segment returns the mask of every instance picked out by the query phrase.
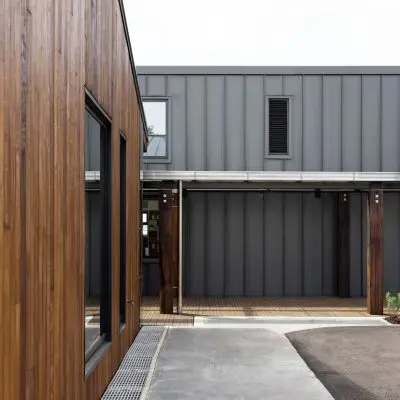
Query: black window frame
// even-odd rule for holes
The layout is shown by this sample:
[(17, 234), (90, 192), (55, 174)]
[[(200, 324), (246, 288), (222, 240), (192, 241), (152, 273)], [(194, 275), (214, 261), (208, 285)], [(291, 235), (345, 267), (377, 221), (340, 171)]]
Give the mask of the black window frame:
[(101, 125), (100, 138), (100, 150), (101, 154), (100, 171), (100, 182), (93, 183), (85, 182), (85, 191), (96, 190), (100, 190), (102, 194), (101, 199), (102, 220), (101, 255), (101, 264), (100, 268), (101, 274), (100, 319), (100, 336), (91, 346), (84, 356), (86, 365), (105, 342), (111, 342), (112, 338), (112, 123), (111, 119), (89, 92), (85, 90), (85, 110)]
[(126, 210), (127, 204), (127, 166), (126, 161), (127, 163), (126, 153), (127, 139), (124, 133), (120, 131), (120, 199), (120, 258), (119, 281), (120, 286), (119, 301), (119, 317), (120, 329), (122, 330), (126, 323), (126, 258), (127, 238), (126, 229), (127, 223), (126, 218), (127, 214)]
[[(266, 95), (265, 98), (265, 105), (264, 109), (265, 115), (265, 158), (272, 159), (287, 159), (291, 158), (292, 134), (292, 100), (291, 96), (279, 95)], [(285, 101), (287, 109), (286, 114), (286, 152), (271, 151), (271, 123), (270, 115), (271, 111), (271, 101), (275, 101), (273, 100)]]

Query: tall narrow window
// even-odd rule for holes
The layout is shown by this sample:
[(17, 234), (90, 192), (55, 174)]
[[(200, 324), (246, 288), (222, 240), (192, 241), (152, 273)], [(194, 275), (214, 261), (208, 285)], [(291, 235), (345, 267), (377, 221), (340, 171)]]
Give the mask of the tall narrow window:
[(288, 156), (289, 129), (289, 98), (268, 98), (268, 155), (273, 156)]
[(158, 158), (165, 160), (168, 156), (168, 143), (169, 139), (168, 124), (168, 101), (165, 99), (160, 99), (157, 98), (153, 99), (144, 99), (143, 103), (148, 129), (148, 136), (149, 140), (147, 150), (144, 154), (145, 160), (150, 158), (153, 160)]
[(122, 133), (120, 136), (120, 325), (125, 324), (126, 320), (126, 140)]
[(111, 124), (96, 104), (87, 96), (86, 102), (85, 119), (85, 209), (86, 231), (85, 300), (85, 362), (93, 355), (103, 342), (111, 340), (111, 209)]

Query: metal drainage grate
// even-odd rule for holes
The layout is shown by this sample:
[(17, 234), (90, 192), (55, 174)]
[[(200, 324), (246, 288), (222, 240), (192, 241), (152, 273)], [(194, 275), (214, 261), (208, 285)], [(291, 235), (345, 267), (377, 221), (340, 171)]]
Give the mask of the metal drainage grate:
[(158, 345), (166, 328), (162, 327), (148, 326), (141, 328), (134, 342), (125, 356), (118, 370), (109, 385), (102, 398), (104, 400), (139, 400), (149, 371), (150, 366)]

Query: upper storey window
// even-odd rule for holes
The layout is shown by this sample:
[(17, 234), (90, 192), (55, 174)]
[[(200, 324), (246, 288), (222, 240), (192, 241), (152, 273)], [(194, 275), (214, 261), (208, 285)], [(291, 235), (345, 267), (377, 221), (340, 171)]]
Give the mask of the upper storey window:
[(163, 162), (167, 162), (170, 155), (169, 148), (170, 135), (169, 128), (169, 103), (168, 99), (162, 98), (156, 98), (150, 99), (142, 99), (148, 127), (148, 136), (149, 140), (147, 150), (144, 154), (145, 159), (151, 159), (153, 161), (158, 159)]

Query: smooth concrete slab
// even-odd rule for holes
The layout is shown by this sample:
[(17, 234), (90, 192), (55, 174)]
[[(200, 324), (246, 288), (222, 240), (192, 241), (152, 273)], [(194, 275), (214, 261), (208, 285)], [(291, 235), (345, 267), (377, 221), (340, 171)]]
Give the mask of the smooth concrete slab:
[(297, 353), (286, 337), (266, 329), (198, 329), (194, 328), (180, 329), (171, 328), (168, 332), (160, 352), (150, 384), (146, 399), (150, 400), (207, 399), (239, 399), (332, 400), (333, 398)]

